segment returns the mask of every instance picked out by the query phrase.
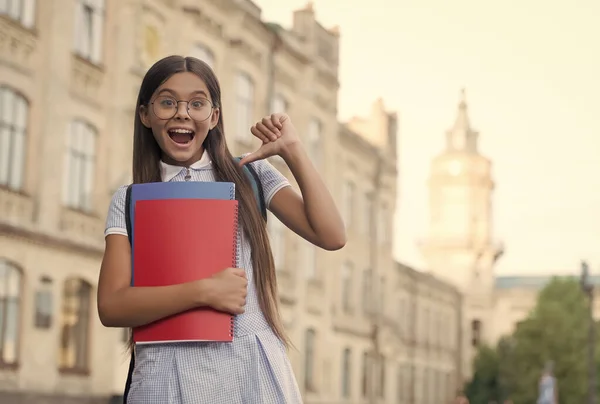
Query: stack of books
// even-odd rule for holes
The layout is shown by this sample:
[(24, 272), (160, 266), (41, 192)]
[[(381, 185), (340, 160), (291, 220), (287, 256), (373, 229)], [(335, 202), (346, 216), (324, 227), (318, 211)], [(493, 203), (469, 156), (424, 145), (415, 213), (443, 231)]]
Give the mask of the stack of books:
[[(227, 182), (167, 182), (163, 183), (133, 184), (131, 191), (130, 215), (132, 222), (132, 287), (152, 287), (179, 284), (206, 278), (226, 268), (238, 266), (238, 203), (235, 199), (235, 184)], [(133, 329), (133, 340), (137, 344), (195, 341), (233, 341), (233, 315), (217, 311), (209, 307), (201, 307), (171, 316), (149, 324)]]

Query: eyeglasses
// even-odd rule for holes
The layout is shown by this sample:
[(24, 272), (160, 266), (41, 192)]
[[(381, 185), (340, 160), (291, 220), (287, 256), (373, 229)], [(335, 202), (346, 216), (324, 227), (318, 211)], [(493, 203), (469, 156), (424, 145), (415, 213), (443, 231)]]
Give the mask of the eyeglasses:
[(201, 122), (206, 120), (211, 116), (214, 106), (210, 101), (204, 98), (195, 98), (188, 101), (179, 101), (172, 97), (166, 96), (159, 96), (151, 103), (154, 114), (160, 119), (165, 120), (173, 118), (176, 114), (178, 110), (178, 104), (182, 102), (187, 102), (187, 112), (192, 120)]

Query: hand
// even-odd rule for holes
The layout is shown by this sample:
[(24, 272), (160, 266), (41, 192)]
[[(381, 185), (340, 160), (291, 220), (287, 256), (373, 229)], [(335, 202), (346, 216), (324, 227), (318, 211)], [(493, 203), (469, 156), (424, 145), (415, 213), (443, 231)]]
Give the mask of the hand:
[(248, 281), (243, 269), (235, 268), (228, 268), (221, 271), (209, 278), (203, 280), (205, 283), (205, 303), (216, 310), (234, 314), (241, 314), (245, 312), (244, 307), (246, 303), (247, 289)]
[(277, 113), (265, 117), (260, 121), (251, 127), (251, 133), (263, 142), (259, 149), (241, 159), (240, 165), (248, 164), (254, 161), (264, 159), (276, 155), (282, 156), (290, 146), (301, 142), (292, 123), (288, 115), (283, 113)]

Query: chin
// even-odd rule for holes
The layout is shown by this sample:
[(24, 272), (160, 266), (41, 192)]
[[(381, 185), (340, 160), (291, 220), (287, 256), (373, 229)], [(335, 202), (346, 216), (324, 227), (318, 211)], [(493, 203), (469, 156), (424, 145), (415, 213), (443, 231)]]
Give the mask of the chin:
[(172, 162), (177, 164), (184, 165), (189, 162), (190, 164), (201, 158), (201, 154), (202, 148), (193, 141), (188, 144), (184, 145), (179, 144), (175, 144), (169, 139), (167, 139), (163, 151), (166, 155)]

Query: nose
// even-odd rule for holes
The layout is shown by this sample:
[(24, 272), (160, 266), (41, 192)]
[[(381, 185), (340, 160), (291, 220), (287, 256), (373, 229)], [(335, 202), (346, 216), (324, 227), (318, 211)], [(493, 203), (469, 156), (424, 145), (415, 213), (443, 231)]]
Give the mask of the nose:
[(177, 110), (175, 115), (174, 118), (179, 119), (183, 119), (187, 120), (191, 119), (189, 116), (187, 109), (188, 105), (187, 102), (178, 102), (177, 106)]

